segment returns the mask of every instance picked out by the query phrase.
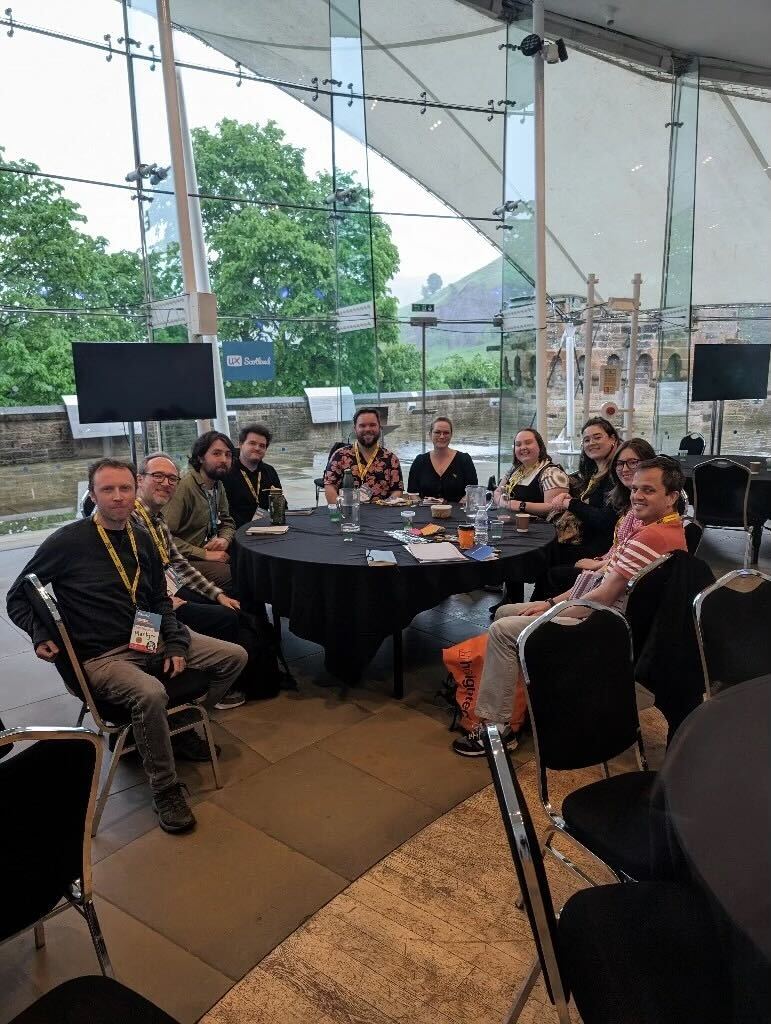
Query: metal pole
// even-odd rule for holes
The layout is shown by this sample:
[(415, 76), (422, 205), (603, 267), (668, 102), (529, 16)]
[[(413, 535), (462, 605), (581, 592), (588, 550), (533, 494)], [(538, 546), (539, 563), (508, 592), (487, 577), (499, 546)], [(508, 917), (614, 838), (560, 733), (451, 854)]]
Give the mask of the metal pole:
[[(168, 0), (156, 0), (156, 7), (160, 46), (166, 116), (173, 176), (180, 252), (185, 293), (192, 295), (196, 290), (195, 267), (188, 200), (189, 191), (184, 156), (184, 146), (180, 118), (180, 111), (174, 55), (172, 25)], [(211, 428), (211, 420), (197, 420), (199, 434)], [(188, 339), (192, 342), (201, 339), (193, 334), (188, 323)]]
[(422, 415), (421, 419), (422, 425), (422, 452), (425, 453), (426, 449), (426, 324), (424, 321), (421, 325), (422, 366)]
[(632, 280), (634, 307), (631, 314), (630, 333), (630, 340), (628, 354), (627, 379), (624, 402), (624, 431), (625, 439), (632, 437), (634, 433), (634, 416), (636, 373), (639, 324), (640, 295), (642, 278), (640, 273), (635, 273)]
[[(535, 204), (535, 309), (536, 331), (536, 415), (538, 431), (548, 440), (547, 425), (547, 384), (548, 362), (547, 336), (546, 265), (546, 230), (545, 207), (546, 188), (545, 169), (545, 114), (544, 91), (544, 55), (540, 52), (533, 57), (534, 79), (534, 178)], [(533, 0), (533, 33), (544, 39), (544, 0)]]
[[(192, 138), (189, 130), (183, 86), (179, 72), (176, 73), (179, 99), (179, 110), (187, 178), (191, 194), (188, 200), (195, 277), (198, 291), (211, 292), (211, 286), (199, 195), (199, 189), (192, 145)], [(201, 341), (211, 343), (213, 366), (216, 408), (215, 428), (229, 436), (229, 425), (217, 334), (212, 336), (202, 336)]]
[(583, 382), (583, 423), (590, 418), (591, 398), (593, 334), (594, 309), (596, 301), (595, 286), (599, 280), (592, 272), (587, 279), (587, 302), (584, 347), (585, 358)]
[(575, 324), (569, 323), (564, 327), (563, 338), (565, 345), (566, 373), (566, 437), (571, 453), (574, 449), (575, 415)]

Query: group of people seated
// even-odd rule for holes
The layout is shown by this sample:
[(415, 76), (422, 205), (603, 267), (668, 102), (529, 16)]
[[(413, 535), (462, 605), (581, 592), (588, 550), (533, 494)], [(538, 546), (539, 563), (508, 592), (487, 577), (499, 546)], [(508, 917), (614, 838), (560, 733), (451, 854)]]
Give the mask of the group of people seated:
[[(272, 439), (269, 428), (256, 422), (241, 429), (237, 448), (226, 434), (210, 430), (195, 440), (184, 477), (171, 457), (160, 451), (145, 456), (137, 471), (131, 463), (106, 457), (90, 466), (85, 517), (57, 530), (41, 544), (7, 593), (10, 618), (31, 637), (37, 656), (54, 662), (61, 654), (57, 640), (36, 617), (23, 580), (33, 572), (45, 586), (51, 584), (95, 697), (128, 709), (137, 750), (148, 777), (161, 827), (172, 834), (189, 831), (196, 822), (176, 773), (176, 760), (206, 761), (210, 756), (204, 739), (192, 730), (171, 738), (166, 715), (168, 682), (189, 667), (201, 670), (209, 679), (208, 705), (224, 710), (241, 706), (262, 610), (247, 614), (240, 606), (230, 555), (236, 529), (268, 506), (270, 490), (282, 486), (277, 471), (264, 460)], [(585, 423), (579, 471), (571, 477), (549, 457), (542, 436), (530, 427), (516, 433), (512, 466), (494, 491), (495, 505), (550, 520), (557, 527), (556, 563), (536, 583), (533, 602), (517, 600), (513, 581), (490, 629), (487, 659), (476, 709), (483, 720), (499, 723), (507, 743), (517, 738), (509, 717), (518, 680), (517, 637), (531, 619), (565, 598), (590, 595), (598, 603), (622, 607), (627, 581), (662, 554), (686, 547), (680, 512), (683, 477), (676, 461), (657, 456), (642, 438), (621, 442), (612, 424), (597, 416)], [(365, 407), (353, 417), (355, 440), (332, 453), (323, 479), (327, 501), (335, 502), (346, 469), (372, 499), (401, 495), (405, 487), (398, 457), (382, 445), (379, 411)], [(448, 502), (461, 501), (478, 476), (470, 456), (451, 447), (453, 428), (448, 417), (437, 417), (431, 425), (432, 449), (412, 462), (407, 491)], [(476, 757), (484, 752), (477, 732), (455, 742), (456, 753)]]

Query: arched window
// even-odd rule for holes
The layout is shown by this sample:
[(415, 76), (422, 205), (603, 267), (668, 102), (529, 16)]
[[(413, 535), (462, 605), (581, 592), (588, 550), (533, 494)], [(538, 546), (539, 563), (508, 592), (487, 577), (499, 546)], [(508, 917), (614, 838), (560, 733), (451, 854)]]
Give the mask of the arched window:
[(613, 368), (620, 368), (620, 357), (615, 354), (610, 354), (607, 359), (607, 366)]
[(682, 361), (680, 356), (676, 353), (672, 353), (668, 358), (664, 375), (664, 380), (669, 381), (680, 381), (682, 378)]
[(642, 353), (637, 360), (636, 373), (636, 380), (639, 382), (649, 383), (652, 376), (652, 357), (646, 353)]
[(519, 355), (515, 355), (513, 362), (513, 374), (512, 374), (514, 386), (519, 387), (522, 383), (522, 378), (521, 359)]

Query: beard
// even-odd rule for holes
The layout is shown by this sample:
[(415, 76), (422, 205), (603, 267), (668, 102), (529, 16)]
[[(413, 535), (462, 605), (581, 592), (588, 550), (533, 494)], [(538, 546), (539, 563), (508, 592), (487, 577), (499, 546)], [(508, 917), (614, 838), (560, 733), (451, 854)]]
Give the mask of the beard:
[(210, 469), (205, 467), (204, 468), (206, 475), (212, 480), (222, 480), (227, 476), (229, 471), (227, 467), (218, 467)]
[(360, 444), (367, 448), (372, 448), (378, 441), (380, 436), (379, 432), (369, 432), (369, 431), (356, 436)]

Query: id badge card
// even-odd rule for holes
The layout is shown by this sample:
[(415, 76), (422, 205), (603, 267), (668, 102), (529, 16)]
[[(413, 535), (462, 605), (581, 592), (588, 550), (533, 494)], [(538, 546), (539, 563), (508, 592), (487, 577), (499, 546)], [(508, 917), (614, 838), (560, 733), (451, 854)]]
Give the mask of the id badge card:
[(178, 591), (182, 588), (183, 583), (179, 575), (172, 566), (167, 566), (164, 571), (165, 573), (167, 594), (170, 598), (176, 595)]
[(129, 644), (129, 649), (145, 653), (156, 653), (158, 650), (160, 637), (161, 615), (137, 609), (136, 611)]

